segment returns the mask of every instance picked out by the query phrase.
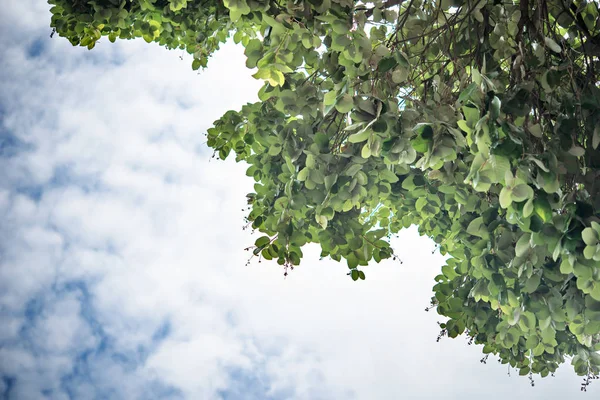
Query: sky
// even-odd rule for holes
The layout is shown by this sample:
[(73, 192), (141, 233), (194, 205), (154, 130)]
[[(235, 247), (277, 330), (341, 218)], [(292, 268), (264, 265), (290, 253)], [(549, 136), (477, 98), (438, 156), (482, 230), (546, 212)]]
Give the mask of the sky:
[(593, 384), (585, 395), (579, 392), (580, 379), (567, 364), (552, 378), (537, 378), (535, 386), (492, 358), (483, 366), (481, 349), (462, 338), (436, 340), (442, 318), (433, 311), (425, 313), (443, 257), (434, 253), (434, 243), (410, 228), (392, 242), (403, 263), (388, 261), (366, 267), (367, 280), (355, 283), (346, 276), (347, 266), (319, 258), (318, 248), (308, 247), (301, 265), (286, 278), (276, 263), (248, 261), (249, 254), (245, 250), (259, 235), (242, 229), (246, 196), (253, 184), (242, 165), (212, 159), (203, 134), (224, 112), (255, 100), (259, 84), (244, 66), (243, 49), (227, 44), (200, 73), (192, 71), (189, 56), (138, 40), (112, 44), (103, 38), (93, 51), (72, 47), (65, 38), (50, 38), (48, 5), (38, 0), (4, 0), (0, 16), (0, 278), (0, 399), (53, 399), (421, 399), (534, 399), (598, 398), (600, 383)]

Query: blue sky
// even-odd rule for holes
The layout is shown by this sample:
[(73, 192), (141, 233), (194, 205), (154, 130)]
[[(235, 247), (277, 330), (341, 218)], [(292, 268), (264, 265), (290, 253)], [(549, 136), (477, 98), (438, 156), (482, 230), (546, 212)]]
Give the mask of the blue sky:
[(404, 264), (390, 261), (368, 267), (367, 281), (354, 283), (345, 275), (347, 267), (327, 260), (319, 261), (317, 248), (308, 248), (303, 264), (285, 279), (279, 266), (265, 262), (246, 265), (248, 254), (242, 250), (257, 238), (242, 228), (246, 193), (253, 190), (242, 165), (212, 160), (202, 133), (224, 112), (254, 100), (259, 84), (250, 77), (240, 48), (226, 46), (199, 75), (190, 68), (191, 60), (140, 40), (111, 44), (105, 39), (92, 51), (73, 47), (61, 37), (50, 38), (48, 6), (42, 1), (9, 0), (3, 7), (4, 23), (0, 25), (0, 254), (0, 399), (324, 399), (469, 398), (504, 399), (509, 396), (532, 399), (595, 398), (600, 392), (600, 384), (593, 384), (586, 395), (579, 392), (580, 379), (566, 365), (551, 379), (537, 379), (535, 388), (493, 360), (482, 366), (480, 349), (461, 339), (436, 341), (438, 315), (424, 312), (442, 257), (432, 253), (433, 243), (409, 230), (393, 243)]

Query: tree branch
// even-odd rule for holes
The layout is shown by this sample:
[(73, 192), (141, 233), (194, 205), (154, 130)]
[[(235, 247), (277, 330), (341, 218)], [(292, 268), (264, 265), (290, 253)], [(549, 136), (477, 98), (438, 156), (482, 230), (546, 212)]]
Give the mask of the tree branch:
[(572, 18), (580, 32), (582, 32), (587, 39), (584, 43), (582, 40), (582, 46), (575, 50), (583, 50), (584, 53), (589, 56), (600, 56), (600, 34), (593, 36), (588, 29), (582, 16), (580, 12), (578, 12), (576, 5), (572, 4), (568, 7), (561, 1), (564, 11), (568, 16)]
[(388, 0), (383, 3), (382, 7), (375, 7), (366, 10), (365, 14), (367, 17), (371, 17), (375, 9), (375, 8), (379, 8), (386, 9), (396, 6), (397, 6), (404, 2), (406, 0)]

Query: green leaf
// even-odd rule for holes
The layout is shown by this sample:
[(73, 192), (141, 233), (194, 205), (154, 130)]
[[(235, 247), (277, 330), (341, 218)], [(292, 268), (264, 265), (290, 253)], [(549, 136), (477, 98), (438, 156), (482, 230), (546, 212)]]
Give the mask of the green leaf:
[(574, 145), (569, 149), (569, 153), (574, 156), (579, 157), (581, 157), (585, 155), (585, 149), (579, 146)]
[[(424, 207), (428, 204), (427, 200), (425, 197), (421, 197), (416, 201), (415, 206), (415, 208), (417, 212), (421, 212)], [(471, 231), (469, 231), (469, 228), (467, 228), (467, 232), (471, 234), (475, 234), (470, 232), (478, 232), (476, 229), (478, 229), (478, 227), (476, 228), (471, 228)]]
[(527, 218), (533, 213), (534, 209), (533, 199), (529, 199), (525, 204), (523, 208), (522, 214), (524, 218)]
[(511, 189), (505, 186), (501, 190), (499, 197), (500, 206), (505, 209), (509, 207), (512, 203), (512, 193)]
[(261, 248), (270, 243), (271, 239), (267, 236), (262, 236), (255, 241), (255, 245), (257, 248)]
[[(243, 15), (249, 14), (251, 10), (245, 0), (224, 0), (224, 5), (229, 9), (230, 15), (231, 20), (235, 22)], [(171, 9), (175, 12), (176, 10)]]
[(337, 92), (335, 91), (328, 91), (324, 96), (324, 100), (323, 102), (326, 106), (335, 104), (337, 96)]
[(568, 275), (572, 273), (573, 272), (573, 268), (571, 262), (566, 258), (564, 258), (561, 263), (560, 268), (560, 272), (563, 274)]
[(585, 247), (583, 253), (585, 258), (588, 259), (593, 259), (596, 253), (597, 249), (596, 245), (589, 245)]
[(542, 129), (540, 124), (533, 124), (528, 127), (529, 132), (534, 136), (538, 138), (541, 138), (543, 135)]
[(351, 272), (351, 276), (352, 280), (357, 281), (359, 279), (360, 275), (359, 276), (359, 271), (355, 269), (354, 268)]
[(557, 261), (561, 253), (562, 249), (561, 239), (560, 238), (556, 245), (552, 254), (552, 259), (555, 261)]
[(520, 237), (515, 246), (515, 253), (517, 257), (521, 257), (524, 255), (531, 249), (530, 242), (531, 235), (529, 233), (525, 233)]
[(328, 190), (329, 191), (336, 182), (338, 177), (338, 175), (336, 174), (331, 174), (333, 175), (328, 175), (324, 177), (324, 183), (326, 190)]
[(363, 142), (368, 139), (371, 134), (371, 132), (367, 131), (363, 131), (350, 135), (347, 140), (351, 143), (358, 143)]
[(361, 157), (365, 159), (367, 159), (372, 155), (370, 147), (368, 143), (366, 143), (362, 148), (361, 153)]
[(495, 95), (491, 102), (490, 107), (490, 118), (494, 119), (494, 120), (498, 118), (500, 114), (501, 100), (496, 96)]
[(519, 322), (521, 314), (521, 312), (520, 308), (515, 308), (508, 318), (508, 323), (510, 326), (514, 326), (515, 325)]
[(539, 160), (532, 156), (530, 156), (529, 159), (535, 163), (542, 171), (546, 172), (550, 172), (550, 170), (545, 166), (543, 162)]
[(281, 144), (277, 143), (269, 147), (268, 154), (272, 156), (274, 156), (278, 155), (281, 151), (282, 149)]
[(317, 215), (315, 216), (316, 222), (323, 228), (321, 229), (326, 229), (328, 224), (328, 218), (323, 215)]
[(597, 149), (599, 144), (600, 144), (600, 125), (596, 125), (593, 132), (592, 143), (592, 147), (593, 149)]
[(297, 176), (297, 179), (302, 182), (306, 180), (310, 171), (309, 168), (305, 167), (300, 171), (299, 172)]
[(378, 72), (383, 73), (387, 72), (392, 69), (398, 64), (394, 57), (388, 57), (380, 60), (378, 66)]
[(334, 210), (330, 207), (324, 207), (320, 214), (321, 215), (325, 216), (328, 220), (331, 220), (335, 214)]
[(526, 331), (534, 332), (536, 327), (536, 318), (534, 313), (528, 311), (521, 314), (519, 322), (519, 326), (523, 331), (528, 332)]
[(195, 58), (192, 63), (192, 69), (194, 70), (198, 70), (201, 66), (202, 64), (200, 59)]
[(532, 293), (538, 289), (541, 280), (540, 275), (536, 273), (531, 276), (525, 283), (523, 290), (526, 293)]
[[(600, 301), (600, 282), (595, 282), (592, 290), (590, 293), (590, 295), (594, 300), (599, 301)], [(595, 331), (594, 333), (596, 333)]]
[(246, 66), (249, 68), (255, 68), (257, 65), (257, 63), (262, 56), (262, 52), (263, 48), (261, 40), (256, 39), (252, 39), (246, 44), (244, 53), (247, 57)]
[(478, 87), (476, 83), (470, 83), (460, 94), (458, 98), (459, 103), (463, 103), (468, 100), (478, 92)]
[(542, 196), (534, 199), (534, 209), (536, 214), (541, 218), (544, 223), (552, 222), (552, 211), (551, 206), (545, 196)]
[(521, 202), (532, 198), (534, 194), (533, 190), (529, 185), (525, 184), (520, 184), (512, 188), (511, 195), (512, 201), (517, 202)]
[(416, 152), (424, 153), (428, 152), (429, 148), (430, 140), (425, 139), (420, 136), (416, 137), (411, 140), (411, 145)]
[(592, 278), (593, 272), (592, 268), (582, 263), (582, 260), (578, 260), (578, 261), (574, 263), (573, 270), (574, 275), (578, 278), (578, 280), (584, 281), (588, 280)]
[(594, 352), (590, 354), (590, 362), (593, 364), (591, 365), (600, 366), (600, 353)]
[(324, 182), (324, 177), (323, 173), (320, 170), (316, 169), (311, 169), (309, 175), (310, 180), (316, 183), (317, 184), (323, 184)]
[(391, 78), (394, 83), (399, 84), (403, 83), (408, 78), (409, 74), (409, 73), (408, 69), (401, 67), (399, 67), (393, 71)]
[(344, 174), (346, 176), (348, 176), (353, 177), (356, 173), (362, 169), (362, 165), (360, 164), (351, 164), (346, 170)]
[(506, 173), (510, 171), (511, 166), (508, 158), (498, 155), (490, 155), (489, 161), (486, 169), (488, 169), (492, 172), (491, 176), (494, 182), (500, 182), (505, 179)]
[(478, 69), (474, 68), (471, 70), (472, 76), (472, 81), (478, 85), (481, 85), (482, 81), (482, 78), (480, 73)]
[(352, 96), (348, 94), (344, 94), (341, 98), (338, 99), (335, 105), (336, 110), (341, 113), (346, 113), (350, 112), (353, 108), (354, 104)]
[(399, 179), (396, 174), (392, 171), (388, 169), (384, 169), (380, 171), (379, 176), (382, 181), (386, 181), (390, 183), (393, 183), (398, 182)]
[(552, 39), (547, 37), (544, 37), (544, 42), (547, 47), (551, 50), (556, 53), (561, 53), (562, 51), (561, 47)]
[(599, 242), (598, 233), (590, 227), (586, 227), (582, 232), (582, 238), (586, 245), (591, 246), (595, 246)]
[(478, 217), (476, 218), (470, 222), (466, 230), (469, 234), (483, 238), (485, 238), (489, 237), (489, 233), (487, 227), (484, 223), (483, 217)]
[(472, 133), (472, 129), (470, 128), (465, 120), (458, 120), (457, 123), (458, 127), (465, 132), (469, 134)]
[(327, 149), (329, 145), (329, 138), (328, 136), (324, 134), (319, 132), (314, 135), (314, 143), (318, 145), (320, 151)]
[(420, 123), (413, 128), (413, 131), (419, 136), (428, 141), (432, 139), (433, 137), (433, 129), (430, 124)]

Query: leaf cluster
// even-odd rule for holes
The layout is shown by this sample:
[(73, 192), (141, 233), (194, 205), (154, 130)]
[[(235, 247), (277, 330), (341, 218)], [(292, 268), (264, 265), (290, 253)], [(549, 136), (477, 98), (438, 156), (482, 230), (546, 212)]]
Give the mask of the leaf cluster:
[(363, 266), (394, 256), (387, 239), (401, 229), (416, 224), (421, 234), (431, 237), (448, 258), (436, 280), (433, 302), (439, 314), (448, 318), (441, 328), (451, 338), (463, 333), (524, 375), (551, 375), (568, 357), (579, 376), (598, 376), (600, 359), (600, 185), (595, 184), (600, 173), (600, 59), (600, 23), (598, 3), (590, 0), (508, 1), (477, 0), (407, 1), (298, 0), (280, 1), (238, 0), (223, 1), (54, 1), (52, 26), (73, 43), (91, 47), (102, 36), (125, 38), (142, 37), (170, 48), (183, 47), (195, 56), (193, 68), (204, 66), (209, 55), (230, 35), (245, 47), (248, 68), (256, 68), (255, 78), (265, 81), (257, 102), (227, 113), (207, 131), (208, 143), (222, 159), (234, 152), (237, 160), (248, 163), (247, 175), (255, 180), (254, 192), (248, 195), (250, 225), (264, 234), (255, 243), (255, 254), (287, 266), (300, 264), (305, 243), (319, 243), (323, 256), (347, 263), (352, 280), (365, 279)]

